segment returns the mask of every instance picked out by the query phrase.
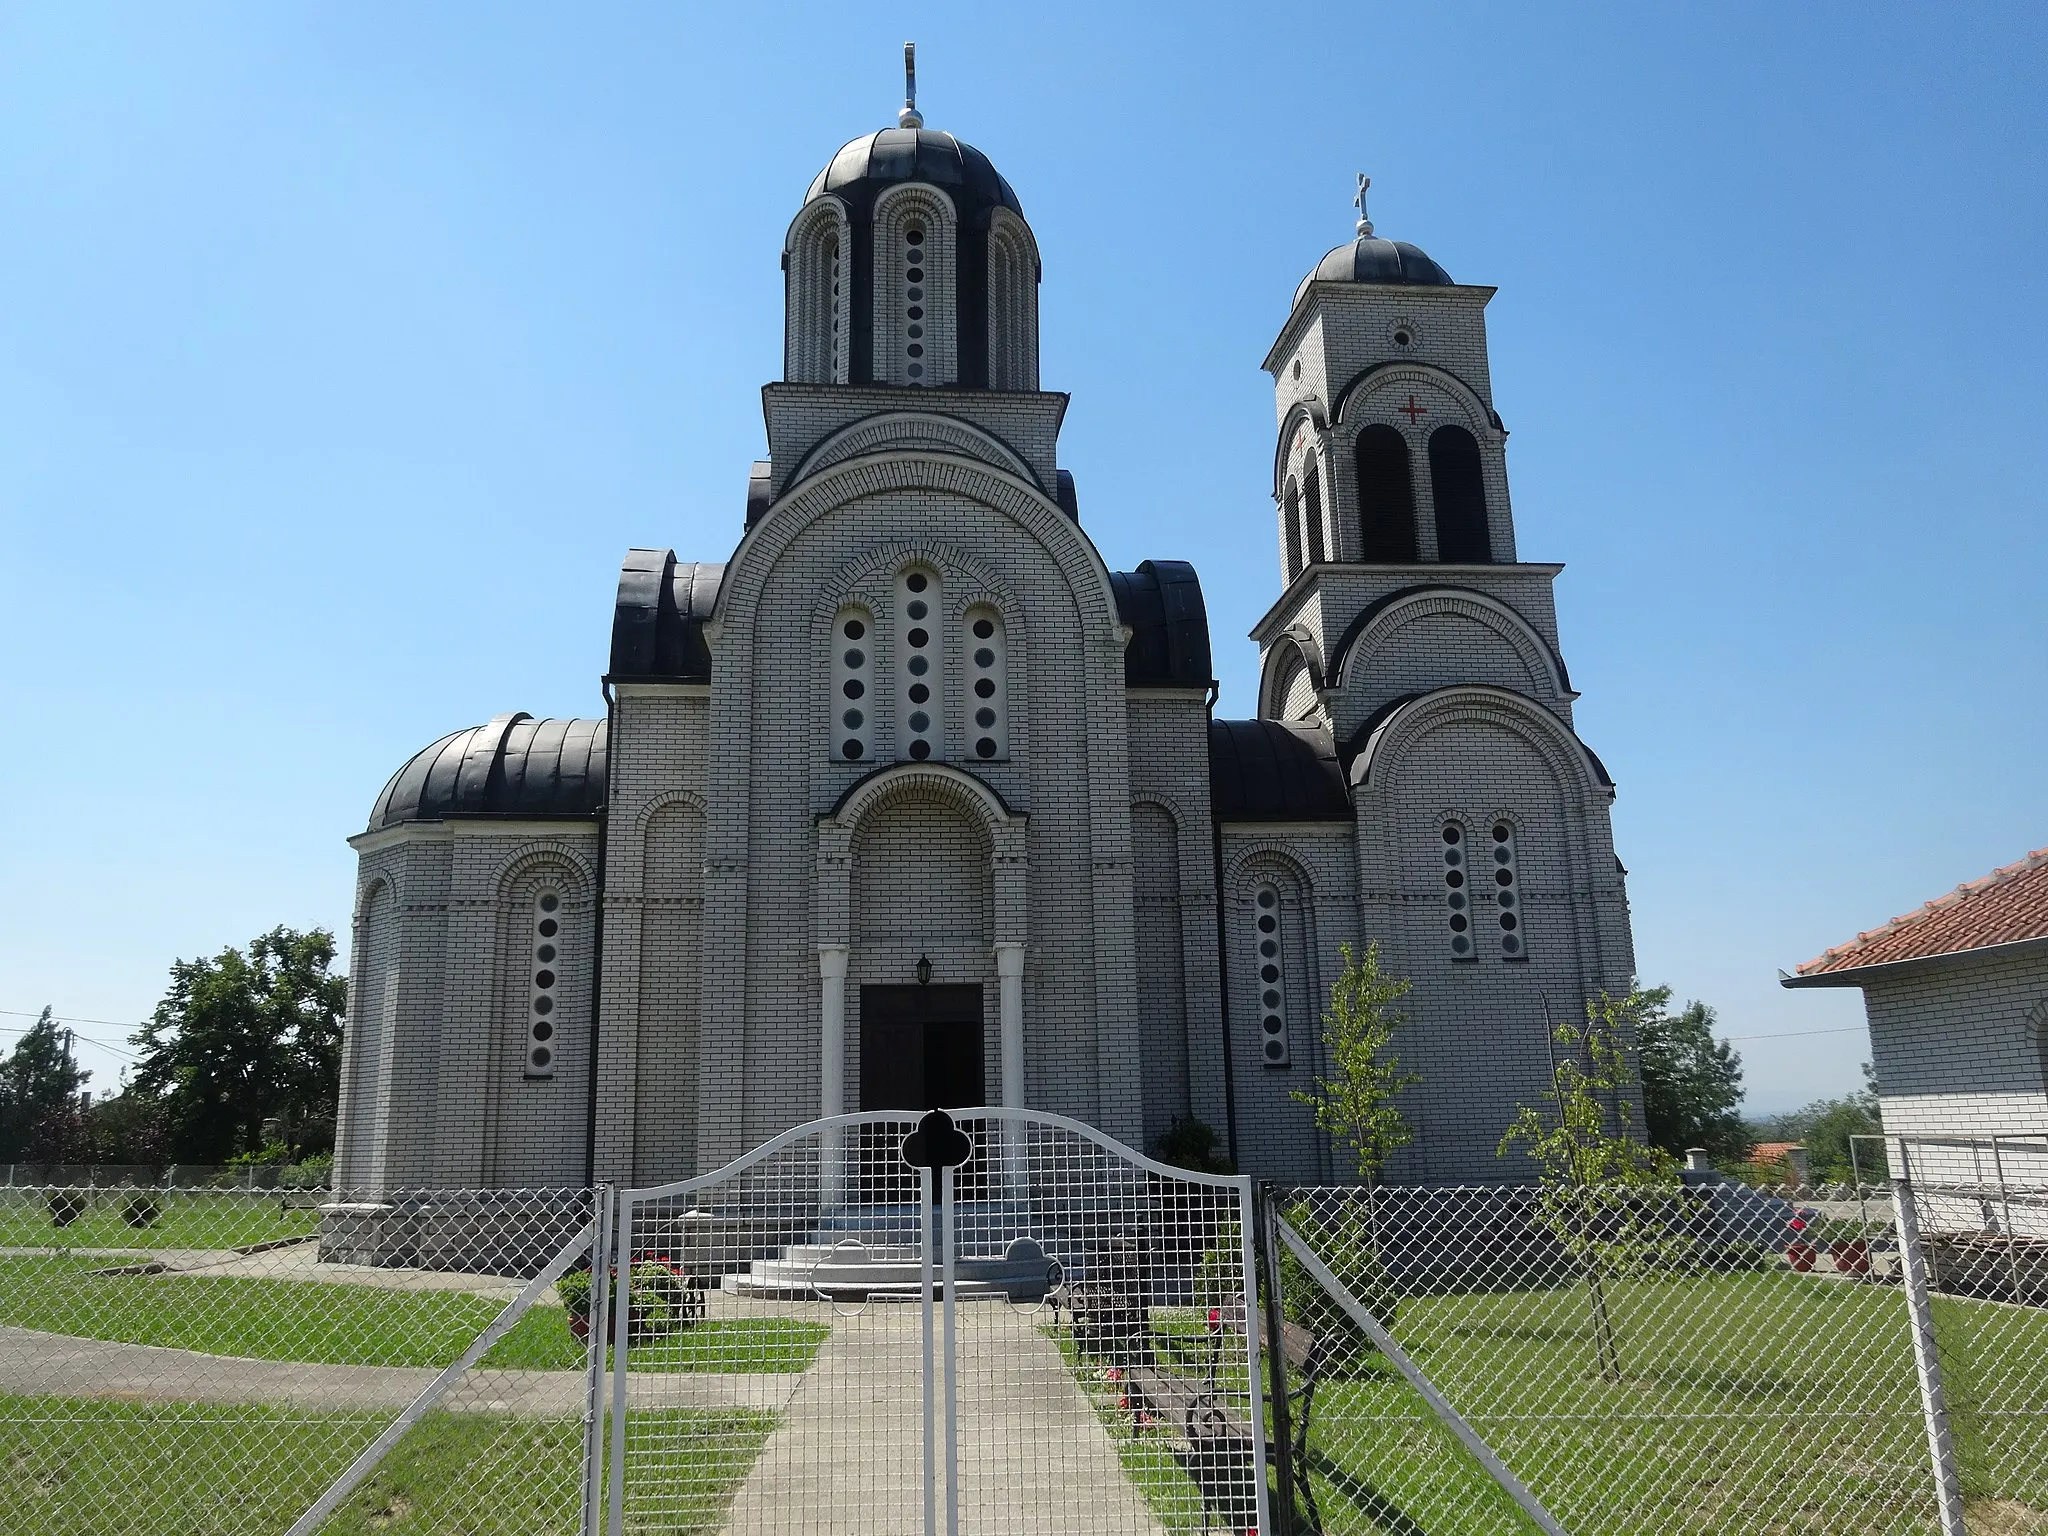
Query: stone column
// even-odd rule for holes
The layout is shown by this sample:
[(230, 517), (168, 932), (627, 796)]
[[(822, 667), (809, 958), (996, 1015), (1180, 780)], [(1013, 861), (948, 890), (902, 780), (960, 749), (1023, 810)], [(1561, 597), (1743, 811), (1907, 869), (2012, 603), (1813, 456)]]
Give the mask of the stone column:
[[(1008, 940), (994, 945), (999, 982), (1001, 1106), (1018, 1111), (1026, 1107), (1026, 1086), (1023, 1017), (1023, 983), (1025, 944)], [(1021, 1125), (1006, 1122), (1004, 1137), (1005, 1185), (1012, 1198), (1022, 1198), (1026, 1191), (1026, 1140)]]
[[(844, 1113), (845, 982), (849, 958), (848, 945), (822, 944), (818, 946), (821, 993), (820, 1117), (829, 1117)], [(821, 1197), (827, 1209), (836, 1209), (843, 1200), (843, 1131), (836, 1128), (824, 1132), (821, 1147)]]

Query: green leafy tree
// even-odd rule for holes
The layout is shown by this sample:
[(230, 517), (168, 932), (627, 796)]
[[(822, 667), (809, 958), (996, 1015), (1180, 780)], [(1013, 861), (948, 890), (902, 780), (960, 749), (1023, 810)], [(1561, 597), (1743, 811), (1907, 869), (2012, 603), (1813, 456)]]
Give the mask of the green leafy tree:
[[(1322, 1021), (1329, 1072), (1292, 1096), (1312, 1110), (1316, 1125), (1351, 1150), (1363, 1199), (1336, 1207), (1298, 1202), (1287, 1212), (1290, 1221), (1331, 1265), (1334, 1273), (1384, 1324), (1392, 1324), (1397, 1303), (1383, 1263), (1379, 1219), (1378, 1182), (1394, 1152), (1413, 1141), (1413, 1129), (1395, 1103), (1402, 1090), (1421, 1080), (1403, 1069), (1391, 1047), (1406, 1014), (1398, 1004), (1412, 989), (1412, 981), (1385, 973), (1377, 943), (1369, 943), (1361, 956), (1347, 944), (1340, 947), (1343, 967), (1332, 988), (1330, 1006)], [(1282, 1252), (1283, 1288), (1291, 1315), (1324, 1333), (1356, 1334), (1356, 1330), (1334, 1305), (1326, 1303), (1314, 1281)], [(1358, 1349), (1367, 1347), (1362, 1334), (1351, 1340)]]
[(1496, 1150), (1503, 1156), (1519, 1146), (1539, 1167), (1538, 1215), (1579, 1267), (1587, 1282), (1593, 1315), (1598, 1370), (1605, 1380), (1620, 1380), (1619, 1350), (1605, 1287), (1610, 1280), (1632, 1277), (1684, 1253), (1682, 1238), (1665, 1219), (1668, 1207), (1661, 1194), (1676, 1184), (1677, 1159), (1646, 1141), (1634, 1123), (1629, 1101), (1635, 1084), (1626, 1047), (1654, 994), (1636, 990), (1619, 999), (1606, 994), (1588, 1003), (1584, 1024), (1560, 1023), (1552, 1032), (1553, 1060), (1548, 1110), (1526, 1105), (1519, 1110)]
[(332, 1141), (347, 981), (329, 971), (336, 951), (332, 934), (318, 928), (304, 933), (281, 926), (252, 940), (246, 953), (230, 946), (212, 957), (174, 963), (169, 991), (134, 1041), (144, 1051), (135, 1076), (135, 1091), (161, 1103), (167, 1157), (180, 1163), (219, 1163), (266, 1146), (265, 1121), (273, 1121), (292, 1150), (320, 1152)]
[(0, 1065), (0, 1161), (57, 1162), (87, 1160), (90, 1156), (79, 1097), (91, 1074), (75, 1066), (67, 1034), (53, 1017), (53, 1010), (47, 1005)]
[(1233, 1173), (1235, 1169), (1219, 1145), (1219, 1136), (1215, 1129), (1191, 1114), (1171, 1117), (1167, 1131), (1160, 1136), (1154, 1146), (1154, 1153), (1160, 1160), (1176, 1167), (1207, 1173)]
[(1813, 1177), (1823, 1182), (1848, 1183), (1861, 1171), (1866, 1181), (1885, 1177), (1882, 1150), (1868, 1144), (1858, 1147), (1860, 1164), (1851, 1157), (1851, 1137), (1878, 1136), (1883, 1128), (1871, 1065), (1863, 1062), (1864, 1089), (1842, 1097), (1817, 1100), (1792, 1113), (1764, 1123), (1770, 1139), (1792, 1140), (1805, 1145)]
[(1324, 1039), (1331, 1075), (1314, 1079), (1307, 1090), (1297, 1090), (1292, 1097), (1313, 1109), (1316, 1126), (1351, 1147), (1360, 1180), (1374, 1186), (1393, 1153), (1413, 1140), (1413, 1130), (1393, 1101), (1401, 1090), (1421, 1080), (1417, 1075), (1403, 1072), (1391, 1048), (1395, 1032), (1406, 1018), (1397, 1003), (1412, 990), (1412, 981), (1384, 973), (1376, 941), (1357, 957), (1348, 944), (1339, 947), (1344, 966), (1332, 989), (1330, 1010), (1323, 1015)]
[(1669, 1010), (1671, 988), (1663, 986), (1638, 992), (1642, 1005), (1635, 1020), (1637, 1057), (1642, 1083), (1645, 1134), (1651, 1145), (1680, 1156), (1697, 1146), (1722, 1162), (1746, 1158), (1753, 1140), (1740, 1112), (1743, 1093), (1742, 1059), (1730, 1044), (1714, 1037), (1715, 1011), (1704, 1002), (1692, 1001), (1674, 1016)]

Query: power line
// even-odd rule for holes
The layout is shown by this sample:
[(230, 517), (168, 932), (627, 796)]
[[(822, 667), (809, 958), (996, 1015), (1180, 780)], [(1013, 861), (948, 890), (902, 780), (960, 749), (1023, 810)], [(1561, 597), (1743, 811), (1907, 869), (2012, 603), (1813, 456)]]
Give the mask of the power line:
[(1745, 1041), (1861, 1032), (1868, 1026), (1858, 1025), (1813, 1030), (1720, 1037), (1728, 1041)]
[[(92, 1036), (78, 1035), (73, 1031), (76, 1040), (133, 1060), (140, 1060), (136, 1053), (119, 1044)], [(121, 1028), (133, 1027), (118, 1021), (78, 1019), (59, 1017), (52, 1014), (52, 1022), (66, 1025), (82, 1023)], [(14, 1026), (0, 1025), (0, 1034), (25, 1035), (35, 1026)], [(41, 1010), (29, 1011), (0, 1009), (0, 1015), (40, 1018)]]
[[(120, 1028), (138, 1027), (134, 1021), (120, 1021), (80, 1018), (68, 1016), (58, 1017), (53, 1015), (54, 1022), (67, 1023), (80, 1023)], [(42, 1010), (16, 1010), (0, 1009), (0, 1016), (10, 1016), (34, 1018), (40, 1018)]]

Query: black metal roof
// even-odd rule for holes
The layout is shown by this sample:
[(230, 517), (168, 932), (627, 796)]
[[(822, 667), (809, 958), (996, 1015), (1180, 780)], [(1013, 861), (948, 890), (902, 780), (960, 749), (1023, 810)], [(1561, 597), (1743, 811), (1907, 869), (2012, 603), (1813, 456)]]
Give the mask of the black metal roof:
[(855, 139), (843, 146), (814, 180), (805, 196), (806, 204), (829, 192), (851, 201), (868, 202), (888, 184), (922, 181), (943, 188), (952, 198), (962, 221), (985, 227), (987, 213), (1000, 205), (1022, 217), (1022, 208), (1012, 188), (982, 152), (939, 130), (888, 128)]
[(369, 831), (414, 822), (467, 818), (560, 819), (594, 817), (606, 796), (608, 724), (605, 720), (540, 719), (522, 712), (496, 716), (489, 723), (450, 734), (414, 755), (387, 784), (370, 814)]
[(1298, 287), (1295, 297), (1297, 304), (1310, 283), (1320, 281), (1422, 286), (1454, 285), (1454, 280), (1439, 264), (1413, 244), (1367, 236), (1330, 250)]
[(628, 552), (619, 579), (608, 678), (612, 681), (709, 682), (712, 662), (702, 628), (715, 603), (725, 565), (678, 562), (673, 550), (634, 549)]
[(1264, 720), (1211, 720), (1209, 727), (1209, 762), (1213, 816), (1220, 822), (1350, 820), (1353, 813), (1344, 775), (1331, 734), (1321, 726)]
[(1144, 561), (1135, 572), (1111, 572), (1110, 578), (1121, 621), (1135, 632), (1124, 652), (1127, 687), (1208, 687), (1213, 677), (1205, 607), (1198, 576), (1190, 563), (1175, 561)]

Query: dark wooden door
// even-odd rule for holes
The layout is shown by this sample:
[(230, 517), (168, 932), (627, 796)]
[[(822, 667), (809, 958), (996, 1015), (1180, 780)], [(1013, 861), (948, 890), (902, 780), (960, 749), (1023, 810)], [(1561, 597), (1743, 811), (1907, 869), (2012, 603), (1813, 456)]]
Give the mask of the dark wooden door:
[[(861, 987), (860, 1108), (923, 1112), (935, 1108), (954, 1110), (981, 1104), (985, 1098), (981, 987), (976, 985), (872, 986)], [(898, 1183), (902, 1176), (896, 1133), (876, 1136), (865, 1152), (871, 1189)], [(979, 1185), (974, 1173), (977, 1157), (961, 1175), (961, 1196), (970, 1198)], [(978, 1151), (980, 1126), (972, 1122), (965, 1127), (976, 1138)]]

